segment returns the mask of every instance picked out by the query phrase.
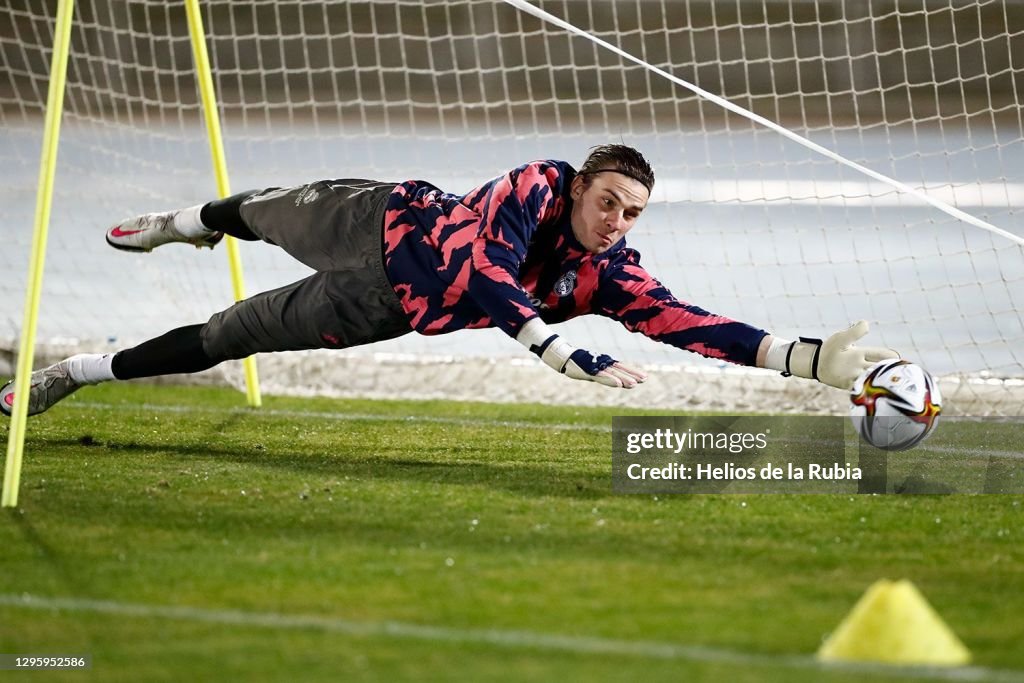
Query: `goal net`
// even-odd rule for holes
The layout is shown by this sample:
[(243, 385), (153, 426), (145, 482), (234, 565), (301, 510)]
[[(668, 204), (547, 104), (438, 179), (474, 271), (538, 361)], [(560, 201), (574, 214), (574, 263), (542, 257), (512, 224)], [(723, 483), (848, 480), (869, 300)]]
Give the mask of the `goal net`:
[[(965, 414), (1021, 414), (1024, 373), (1024, 250), (1010, 240), (976, 228), (735, 114), (604, 48), (498, 0), (203, 0), (203, 13), (233, 190), (297, 184), (320, 178), (424, 179), (457, 194), (530, 159), (559, 158), (578, 165), (592, 145), (623, 141), (649, 157), (658, 175), (650, 207), (629, 238), (648, 268), (680, 298), (789, 338), (826, 335), (864, 317), (873, 323), (868, 343), (893, 347), (941, 377), (948, 410)], [(1024, 82), (1024, 4), (1007, 0), (756, 1), (738, 0), (533, 0), (532, 4), (648, 63), (1012, 233), (1024, 236), (1024, 143), (1020, 95)], [(39, 328), (38, 364), (73, 351), (121, 349), (181, 325), (200, 322), (232, 302), (225, 255), (174, 244), (151, 254), (127, 254), (107, 248), (102, 237), (109, 224), (138, 213), (184, 207), (215, 198), (215, 189), (183, 5), (162, 0), (80, 0), (76, 6)], [(650, 368), (653, 380), (634, 392), (617, 392), (557, 377), (498, 331), (469, 331), (432, 338), (413, 336), (350, 351), (279, 354), (259, 358), (265, 391), (423, 397), (428, 396), (732, 410), (835, 411), (845, 406), (843, 393), (768, 372), (732, 367), (650, 341), (594, 315), (561, 326), (571, 342)], [(0, 7), (0, 235), (0, 339), (10, 373), (21, 321), (56, 4), (16, 0)], [(252, 293), (304, 278), (308, 271), (272, 246), (245, 243), (241, 249), (248, 292)], [(240, 365), (226, 364), (206, 376), (215, 381), (241, 382)]]

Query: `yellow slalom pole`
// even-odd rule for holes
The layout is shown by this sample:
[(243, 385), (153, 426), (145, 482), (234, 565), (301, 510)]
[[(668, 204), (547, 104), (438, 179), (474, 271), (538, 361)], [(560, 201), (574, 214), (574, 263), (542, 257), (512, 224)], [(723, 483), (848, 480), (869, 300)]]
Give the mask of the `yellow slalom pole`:
[(66, 77), (74, 4), (74, 0), (60, 0), (58, 6), (45, 117), (45, 123), (39, 174), (33, 238), (15, 383), (14, 403), (11, 418), (0, 507), (17, 507), (28, 407), (29, 392), (46, 249)]
[[(219, 197), (223, 198), (231, 195), (226, 165), (225, 156), (216, 99), (211, 72), (200, 8), (197, 0), (185, 0), (195, 67), (206, 124)], [(229, 261), (234, 299), (238, 301), (245, 298), (245, 289), (237, 240), (227, 235), (224, 240)], [(244, 360), (248, 404), (252, 407), (258, 407), (262, 404), (255, 358), (251, 356)]]

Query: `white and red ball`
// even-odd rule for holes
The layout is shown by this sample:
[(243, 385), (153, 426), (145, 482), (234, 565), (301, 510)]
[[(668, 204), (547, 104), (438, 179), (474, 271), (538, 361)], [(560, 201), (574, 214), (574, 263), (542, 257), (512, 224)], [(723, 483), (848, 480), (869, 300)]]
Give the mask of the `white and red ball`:
[(918, 445), (935, 430), (941, 410), (941, 396), (939, 388), (933, 377), (922, 367), (904, 360), (892, 359), (876, 363), (857, 378), (851, 391), (851, 419), (862, 439), (876, 448), (897, 451), (910, 449)]

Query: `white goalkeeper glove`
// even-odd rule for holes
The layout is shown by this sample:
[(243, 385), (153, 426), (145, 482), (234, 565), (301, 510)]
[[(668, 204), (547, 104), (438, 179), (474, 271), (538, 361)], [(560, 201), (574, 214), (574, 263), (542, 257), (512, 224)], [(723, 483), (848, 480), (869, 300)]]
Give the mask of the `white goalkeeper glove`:
[(869, 324), (862, 319), (845, 330), (835, 333), (825, 340), (801, 338), (796, 343), (774, 338), (768, 351), (765, 367), (781, 370), (785, 376), (792, 375), (817, 380), (825, 384), (847, 391), (851, 389), (857, 377), (873, 364), (882, 360), (901, 357), (896, 351), (887, 348), (855, 346), (855, 342), (865, 336), (869, 330)]
[(596, 355), (586, 350), (577, 348), (563, 339), (539, 318), (534, 318), (526, 323), (517, 335), (516, 340), (540, 357), (545, 364), (572, 379), (592, 381), (611, 387), (628, 389), (646, 380), (647, 376), (642, 372), (623, 365), (608, 355)]

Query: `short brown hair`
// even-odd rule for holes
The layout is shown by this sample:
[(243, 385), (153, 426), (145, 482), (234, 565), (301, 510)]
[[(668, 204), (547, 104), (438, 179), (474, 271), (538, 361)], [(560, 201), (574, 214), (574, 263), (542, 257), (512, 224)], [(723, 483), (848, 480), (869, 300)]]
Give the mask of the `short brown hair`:
[(655, 181), (653, 169), (640, 152), (629, 146), (617, 144), (609, 144), (593, 147), (580, 169), (578, 174), (583, 177), (585, 185), (589, 186), (591, 180), (587, 176), (603, 171), (609, 170), (618, 172), (640, 182), (650, 193)]

